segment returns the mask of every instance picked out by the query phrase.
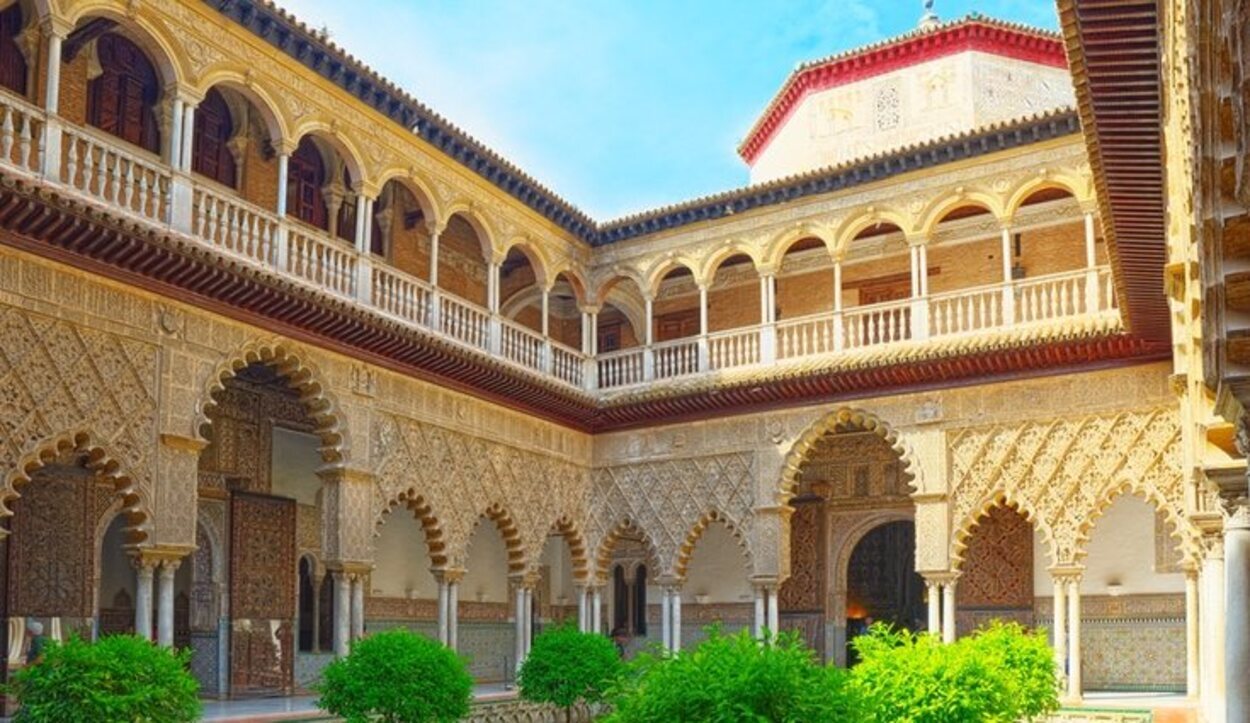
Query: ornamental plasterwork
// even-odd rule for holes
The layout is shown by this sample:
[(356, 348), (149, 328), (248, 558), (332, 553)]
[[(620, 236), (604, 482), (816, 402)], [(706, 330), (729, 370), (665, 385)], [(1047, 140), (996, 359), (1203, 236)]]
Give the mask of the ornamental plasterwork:
[(1178, 413), (1173, 405), (1154, 409), (1078, 417), (1062, 417), (1009, 425), (995, 425), (952, 431), (949, 436), (949, 462), (951, 513), (955, 529), (951, 558), (958, 560), (978, 517), (1000, 501), (1015, 506), (1028, 517), (1047, 541), (1055, 564), (1077, 564), (1083, 559), (1085, 544), (1098, 517), (1122, 492), (1140, 494), (1164, 514), (1180, 532), (1180, 541), (1186, 549), (1193, 543), (1185, 517), (1184, 487), (1181, 466), (1181, 437)]
[[(583, 535), (588, 488), (585, 468), (545, 455), (522, 450), (487, 439), (392, 415), (377, 415), (371, 431), (372, 459), (376, 460), (372, 518), (376, 524), (384, 523), (384, 514), (402, 498), (421, 501), (428, 509), (427, 534), (444, 544), (447, 566), (463, 567), (468, 556), (467, 544), (477, 524), (492, 524), (482, 518), (488, 514), (499, 517), (509, 549), (518, 553), (520, 565), (536, 566), (549, 533), (563, 520)], [(410, 514), (401, 506), (391, 514)]]
[(664, 575), (683, 576), (684, 566), (700, 533), (712, 519), (723, 522), (754, 558), (752, 527), (756, 498), (757, 459), (755, 453), (740, 452), (640, 462), (599, 468), (592, 471), (590, 503), (589, 549), (596, 552), (601, 561), (610, 554), (613, 536), (625, 528), (640, 531), (650, 545)]

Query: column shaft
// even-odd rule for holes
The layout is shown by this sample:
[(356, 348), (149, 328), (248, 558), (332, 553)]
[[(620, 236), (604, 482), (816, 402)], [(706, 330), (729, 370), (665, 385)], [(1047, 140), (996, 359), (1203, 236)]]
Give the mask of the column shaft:
[(944, 643), (953, 643), (956, 638), (956, 598), (955, 593), (956, 583), (953, 579), (943, 585), (942, 637)]
[(526, 601), (525, 589), (518, 584), (515, 588), (514, 603), (515, 629), (515, 642), (514, 649), (516, 671), (519, 672), (526, 653), (525, 631), (526, 623), (525, 605)]
[(766, 628), (766, 593), (764, 588), (760, 586), (756, 586), (754, 590), (754, 615), (753, 632), (756, 638), (762, 638)]
[(166, 561), (159, 567), (158, 585), (157, 641), (161, 647), (173, 647), (174, 641), (174, 576), (178, 563), (174, 561)]
[(681, 650), (682, 644), (682, 628), (681, 615), (682, 601), (680, 589), (675, 589), (670, 600), (672, 623), (672, 647), (675, 652)]
[(1068, 612), (1070, 637), (1069, 644), (1068, 689), (1068, 697), (1071, 702), (1080, 701), (1082, 694), (1081, 661), (1081, 604), (1080, 581), (1076, 579), (1069, 582)]
[(770, 586), (767, 590), (767, 625), (771, 635), (775, 636), (779, 631), (779, 619), (778, 592), (776, 587)]
[(941, 627), (941, 584), (936, 582), (930, 582), (926, 581), (927, 595), (928, 632), (932, 634), (939, 634)]
[(1225, 524), (1224, 536), (1225, 590), (1225, 686), (1227, 721), (1250, 721), (1250, 658), (1250, 507), (1248, 503), (1238, 507)]
[(62, 46), (63, 38), (54, 31), (48, 36), (48, 50), (44, 104), (45, 109), (52, 114), (58, 113), (59, 105), (59, 81), (62, 62)]
[(179, 167), (185, 171), (190, 172), (192, 168), (193, 158), (194, 123), (196, 106), (190, 103), (184, 103), (182, 120), (181, 118), (182, 128), (181, 150), (179, 155), (180, 161)]
[(364, 628), (364, 595), (365, 575), (358, 574), (353, 577), (351, 590), (352, 594), (351, 609), (351, 640), (357, 640), (363, 636)]
[(1220, 548), (1208, 550), (1200, 575), (1200, 613), (1199, 618), (1201, 639), (1199, 644), (1202, 666), (1202, 706), (1208, 723), (1224, 723), (1226, 714), (1225, 701), (1225, 590), (1225, 574), (1222, 543)]
[(602, 634), (602, 623), (601, 619), (602, 601), (602, 597), (601, 588), (595, 586), (592, 590), (591, 631), (597, 634)]
[(278, 189), (276, 201), (276, 212), (280, 219), (285, 216), (287, 212), (288, 186), (289, 180), (289, 153), (278, 153)]
[(438, 600), (437, 604), (438, 636), (439, 642), (445, 645), (448, 645), (449, 618), (448, 595), (448, 584), (446, 580), (438, 579)]
[(662, 644), (665, 651), (672, 651), (672, 636), (670, 606), (671, 592), (669, 588), (665, 587), (662, 590), (661, 609)]
[(458, 581), (454, 581), (449, 584), (448, 595), (449, 628), (448, 637), (448, 646), (454, 650), (458, 650), (458, 597), (459, 585)]
[(1053, 639), (1055, 656), (1058, 673), (1062, 678), (1066, 678), (1067, 672), (1068, 638), (1067, 611), (1067, 578), (1057, 577), (1054, 579), (1053, 602)]
[(164, 140), (167, 145), (163, 149), (165, 160), (173, 169), (178, 170), (183, 169), (182, 152), (183, 115), (184, 99), (176, 97), (172, 100), (168, 128)]
[(1199, 627), (1200, 626), (1198, 584), (1198, 570), (1187, 570), (1185, 583), (1186, 619), (1187, 694), (1190, 698), (1197, 699), (1201, 693), (1200, 686)]
[(153, 568), (149, 565), (139, 562), (136, 571), (135, 627), (135, 634), (147, 640), (152, 640), (153, 586)]
[(340, 657), (348, 655), (351, 629), (350, 623), (351, 611), (351, 584), (346, 575), (339, 571), (331, 573), (334, 586), (335, 604), (333, 614), (334, 627), (333, 632), (333, 643), (335, 655)]

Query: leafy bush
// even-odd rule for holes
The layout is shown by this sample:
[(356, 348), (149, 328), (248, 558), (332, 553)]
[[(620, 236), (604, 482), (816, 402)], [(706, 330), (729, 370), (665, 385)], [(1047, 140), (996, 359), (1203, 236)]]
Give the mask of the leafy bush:
[(994, 623), (986, 630), (949, 645), (942, 644), (935, 635), (917, 635), (878, 625), (853, 642), (862, 662), (851, 671), (852, 683), (863, 703), (864, 720), (870, 723), (933, 723), (951, 721), (977, 721), (983, 723), (1010, 723), (1045, 713), (1057, 707), (1057, 683), (1050, 649), (1040, 633), (1027, 633), (1019, 625)]
[(567, 720), (569, 709), (579, 701), (594, 703), (603, 700), (607, 692), (620, 676), (623, 666), (613, 642), (602, 635), (581, 632), (571, 625), (547, 629), (534, 639), (531, 650), (521, 666), (518, 676), (521, 697), (527, 700), (552, 704), (565, 709)]
[(322, 680), (315, 688), (319, 694), (318, 707), (351, 723), (363, 723), (375, 718), (390, 723), (427, 723), (456, 721), (468, 714), (473, 682), (463, 662), (453, 651), (434, 641), (403, 629), (396, 629), (371, 635), (354, 643), (349, 654), (332, 662), (324, 670)]
[(180, 723), (198, 720), (201, 708), (198, 698), (198, 684), (187, 670), (190, 652), (159, 647), (140, 637), (118, 635), (104, 637), (94, 644), (74, 637), (63, 643), (48, 642), (40, 661), (17, 672), (9, 689), (22, 705), (14, 719), (15, 723), (62, 723), (69, 720), (78, 723)]
[(814, 723), (853, 720), (854, 706), (843, 670), (818, 666), (812, 653), (795, 634), (783, 634), (767, 646), (744, 630), (735, 635), (724, 635), (715, 627), (709, 629), (707, 638), (693, 650), (675, 654), (643, 653), (632, 664), (612, 700), (616, 711), (607, 719), (613, 723), (650, 723), (656, 721), (682, 721), (686, 723), (736, 723), (740, 721)]

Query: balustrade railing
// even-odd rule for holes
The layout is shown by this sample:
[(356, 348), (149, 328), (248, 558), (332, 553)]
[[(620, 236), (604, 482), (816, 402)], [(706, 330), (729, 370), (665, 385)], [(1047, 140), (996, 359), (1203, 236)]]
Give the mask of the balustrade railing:
[(1001, 286), (980, 289), (956, 291), (930, 296), (928, 309), (930, 337), (947, 336), (973, 332), (1003, 326), (1003, 294)]
[(550, 344), (552, 356), (552, 373), (558, 378), (573, 386), (581, 387), (585, 386), (585, 356), (573, 349), (552, 340)]
[(426, 283), (394, 269), (374, 264), (372, 271), (372, 302), (375, 307), (390, 315), (421, 326), (428, 326), (430, 322), (429, 314), (432, 295)]
[(155, 221), (168, 224), (172, 175), (159, 161), (140, 158), (141, 151), (120, 148), (118, 142), (104, 135), (82, 129), (65, 127), (63, 132), (64, 183), (96, 200)]
[(289, 229), (289, 271), (296, 276), (338, 295), (353, 296), (357, 259), (354, 248), (342, 241), (294, 226)]
[(614, 352), (602, 353), (597, 356), (598, 386), (602, 389), (607, 389), (644, 383), (645, 351), (641, 348), (633, 348)]
[(503, 319), (501, 324), (502, 330), (502, 338), (501, 350), (503, 357), (530, 369), (542, 372), (544, 366), (543, 361), (544, 340), (543, 336), (508, 319)]
[(856, 349), (908, 340), (912, 337), (911, 318), (911, 300), (906, 300), (853, 308), (842, 312), (844, 349)]
[(726, 369), (757, 364), (760, 360), (760, 333), (758, 328), (749, 328), (709, 334), (707, 338), (709, 366), (712, 370)]
[(482, 350), (489, 350), (489, 322), (490, 316), (487, 311), (468, 302), (443, 293), (439, 298), (439, 331), (459, 341)]
[(653, 345), (654, 365), (654, 376), (659, 379), (690, 375), (699, 371), (698, 348), (698, 339), (691, 338), (671, 341)]
[(783, 321), (776, 324), (777, 346), (777, 359), (787, 359), (834, 352), (839, 346), (836, 333), (836, 324), (839, 317), (829, 313), (821, 313)]
[(42, 169), (45, 149), (44, 126), (44, 112), (39, 108), (9, 94), (0, 94), (0, 157), (7, 165), (29, 173), (37, 173)]
[(223, 251), (263, 265), (275, 264), (279, 223), (275, 215), (241, 200), (216, 193), (204, 187), (195, 187), (193, 195), (191, 232), (194, 236)]
[(529, 371), (548, 375), (577, 388), (615, 389), (665, 379), (909, 341), (977, 333), (986, 330), (1117, 311), (1114, 282), (1109, 268), (1085, 269), (912, 299), (821, 313), (784, 321), (601, 354), (593, 358), (452, 295), (438, 292), (426, 282), (358, 252), (352, 245), (242, 200), (221, 187), (169, 169), (163, 162), (96, 129), (72, 126), (19, 97), (0, 91), (0, 166), (23, 175), (37, 175), (96, 201), (182, 233), (226, 256), (299, 279), (410, 325), (427, 328), (474, 349), (496, 354)]

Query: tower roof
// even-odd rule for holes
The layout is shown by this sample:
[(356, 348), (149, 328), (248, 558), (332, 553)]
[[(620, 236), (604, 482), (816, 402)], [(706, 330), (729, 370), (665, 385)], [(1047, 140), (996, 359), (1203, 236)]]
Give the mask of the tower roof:
[(872, 77), (941, 57), (969, 51), (978, 51), (1055, 68), (1068, 68), (1061, 36), (1057, 33), (1030, 26), (993, 19), (972, 14), (949, 22), (925, 22), (917, 29), (890, 39), (800, 64), (789, 76), (738, 147), (738, 153), (748, 163), (753, 163), (804, 98), (809, 94)]

